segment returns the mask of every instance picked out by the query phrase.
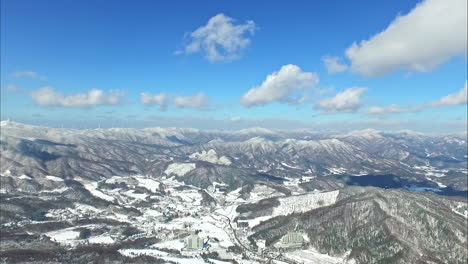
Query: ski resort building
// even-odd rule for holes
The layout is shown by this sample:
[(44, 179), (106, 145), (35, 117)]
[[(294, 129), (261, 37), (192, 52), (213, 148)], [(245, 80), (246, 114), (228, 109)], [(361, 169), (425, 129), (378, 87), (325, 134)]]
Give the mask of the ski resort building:
[(296, 248), (301, 247), (304, 241), (304, 239), (301, 233), (294, 232), (290, 232), (288, 233), (282, 237), (280, 242), (276, 244), (276, 247), (283, 248)]
[(203, 244), (203, 239), (201, 238), (197, 235), (190, 235), (186, 240), (186, 248), (192, 250), (202, 250), (203, 248), (204, 242)]
[(229, 186), (227, 184), (223, 183), (214, 182), (213, 184), (214, 190), (217, 193), (226, 193), (228, 189)]

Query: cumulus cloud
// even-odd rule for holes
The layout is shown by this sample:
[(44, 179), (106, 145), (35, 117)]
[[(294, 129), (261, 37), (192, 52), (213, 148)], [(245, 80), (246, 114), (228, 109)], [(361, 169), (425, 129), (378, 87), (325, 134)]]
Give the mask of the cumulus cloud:
[(168, 100), (169, 98), (168, 94), (164, 93), (156, 94), (152, 94), (144, 92), (140, 93), (140, 100), (141, 104), (148, 106), (152, 106), (156, 105), (160, 107), (162, 109), (160, 110), (165, 110), (167, 107)]
[(348, 68), (348, 66), (339, 62), (340, 58), (336, 56), (324, 56), (322, 59), (323, 62), (329, 74), (334, 74), (346, 71)]
[(402, 113), (419, 112), (421, 109), (421, 107), (401, 107), (397, 105), (393, 104), (385, 107), (381, 107), (375, 106), (370, 108), (366, 110), (366, 113), (374, 115), (384, 115), (394, 113)]
[(314, 107), (314, 109), (321, 110), (331, 113), (344, 112), (353, 112), (357, 110), (362, 106), (361, 97), (362, 93), (368, 89), (363, 87), (352, 87), (354, 88), (349, 88), (337, 94), (333, 97), (323, 99), (318, 102)]
[(372, 37), (368, 40), (364, 40), (358, 43), (354, 43), (346, 50), (346, 54), (351, 62), (351, 70), (364, 76), (373, 77), (380, 76), (396, 70), (406, 70), (418, 72), (428, 72), (454, 56), (466, 54), (467, 40), (467, 0), (425, 0), (404, 16), (399, 16), (382, 32)]
[(294, 98), (293, 94), (298, 91), (303, 91), (312, 88), (319, 82), (319, 78), (316, 73), (308, 72), (304, 72), (296, 65), (289, 64), (283, 66), (279, 71), (268, 75), (261, 85), (251, 89), (241, 97), (240, 102), (244, 105), (250, 107), (264, 105), (271, 102), (276, 101), (288, 103), (299, 103), (305, 97), (301, 96)]
[(41, 76), (37, 73), (32, 71), (17, 71), (12, 74), (13, 77), (17, 78), (21, 78), (25, 77), (27, 78), (31, 78), (36, 79), (34, 78), (38, 78)]
[(197, 94), (193, 96), (184, 96), (176, 97), (173, 102), (177, 107), (182, 108), (186, 108), (203, 109), (209, 106), (209, 98), (204, 94), (200, 92), (200, 93)]
[(200, 27), (194, 31), (188, 34), (190, 41), (183, 49), (176, 52), (176, 54), (186, 53), (187, 54), (203, 52), (205, 56), (210, 62), (227, 61), (238, 59), (240, 56), (240, 52), (248, 46), (250, 42), (249, 35), (253, 35), (256, 28), (256, 26), (254, 22), (250, 20), (243, 24), (234, 24), (235, 20), (221, 13), (210, 18), (206, 25)]
[(60, 93), (55, 91), (52, 87), (43, 87), (30, 93), (30, 97), (39, 105), (44, 106), (77, 107), (89, 107), (103, 105), (115, 105), (120, 103), (122, 98), (123, 98), (124, 92), (119, 90), (114, 90), (107, 93), (101, 90), (94, 89), (90, 90), (85, 93), (81, 93), (73, 95), (64, 95)]
[(428, 104), (428, 106), (432, 107), (445, 106), (456, 105), (467, 104), (468, 102), (468, 81), (466, 81), (465, 84), (464, 88), (463, 88), (459, 91), (456, 93), (450, 94), (435, 101)]

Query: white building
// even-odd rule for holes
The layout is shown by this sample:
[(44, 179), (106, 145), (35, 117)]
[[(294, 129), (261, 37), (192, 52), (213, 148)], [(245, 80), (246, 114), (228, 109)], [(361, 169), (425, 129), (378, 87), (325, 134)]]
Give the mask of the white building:
[(301, 233), (293, 232), (288, 232), (287, 234), (283, 236), (280, 242), (276, 244), (276, 247), (281, 248), (296, 248), (301, 247), (304, 242), (304, 239)]
[(203, 248), (203, 239), (202, 239), (197, 235), (190, 235), (186, 240), (186, 247), (187, 249), (196, 250), (202, 250)]

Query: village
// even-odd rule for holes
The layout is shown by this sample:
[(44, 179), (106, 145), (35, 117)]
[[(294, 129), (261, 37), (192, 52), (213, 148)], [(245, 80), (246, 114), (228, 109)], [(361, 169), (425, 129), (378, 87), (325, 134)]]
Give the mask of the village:
[[(258, 224), (259, 220), (251, 221), (234, 220), (238, 214), (235, 210), (239, 204), (251, 202), (270, 197), (281, 197), (285, 195), (265, 186), (255, 187), (248, 200), (240, 198), (240, 189), (228, 192), (227, 185), (215, 182), (212, 187), (203, 190), (183, 184), (173, 177), (164, 177), (158, 181), (145, 176), (137, 175), (130, 177), (122, 177), (114, 176), (97, 185), (91, 185), (84, 181), (82, 183), (94, 196), (107, 200), (113, 204), (106, 209), (98, 208), (84, 204), (76, 204), (74, 208), (49, 211), (46, 216), (50, 219), (57, 220), (67, 220), (91, 217), (97, 214), (101, 217), (130, 224), (140, 231), (127, 236), (115, 231), (105, 232), (106, 227), (100, 224), (92, 224), (45, 233), (52, 240), (67, 246), (74, 247), (84, 244), (109, 244), (119, 242), (129, 242), (147, 238), (156, 238), (161, 242), (150, 244), (142, 248), (127, 248), (119, 250), (121, 254), (132, 257), (142, 255), (149, 255), (168, 260), (175, 258), (201, 258), (202, 256), (213, 255), (219, 260), (235, 260), (246, 264), (249, 258), (253, 263), (262, 262), (269, 259), (287, 260), (284, 256), (285, 252), (301, 249), (307, 242), (307, 236), (300, 230), (291, 230), (272, 246), (265, 247), (265, 241), (256, 241), (256, 247), (253, 247), (247, 238), (251, 233), (252, 224)], [(83, 229), (91, 230), (91, 235), (83, 239), (78, 230)], [(138, 208), (141, 214), (130, 214), (125, 211), (131, 208)], [(291, 260), (285, 263), (296, 263)]]

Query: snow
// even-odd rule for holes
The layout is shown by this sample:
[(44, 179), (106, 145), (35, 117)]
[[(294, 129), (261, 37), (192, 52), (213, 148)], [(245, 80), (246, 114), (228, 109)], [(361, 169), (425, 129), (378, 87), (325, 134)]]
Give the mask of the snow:
[(338, 137), (360, 137), (369, 139), (373, 139), (377, 137), (382, 137), (380, 133), (381, 133), (381, 131), (373, 129), (365, 129), (363, 130), (357, 130), (351, 131), (343, 135), (335, 135)]
[(451, 208), (453, 212), (466, 218), (468, 218), (468, 206), (464, 205), (461, 203), (457, 205), (456, 208)]
[(288, 168), (295, 169), (300, 169), (300, 167), (289, 165), (283, 162), (281, 162), (281, 165)]
[(60, 231), (55, 231), (44, 234), (52, 239), (51, 240), (58, 242), (65, 242), (70, 240), (74, 240), (78, 238), (80, 233), (81, 232), (70, 230), (58, 230)]
[(157, 248), (174, 249), (181, 251), (185, 246), (185, 244), (183, 241), (177, 240), (172, 240), (170, 241), (166, 241), (152, 245), (152, 247)]
[(164, 171), (166, 175), (169, 175), (174, 174), (178, 176), (183, 176), (197, 167), (195, 163), (172, 163), (167, 167), (165, 171)]
[(62, 193), (70, 189), (67, 187), (63, 187), (61, 188), (50, 190), (42, 190), (39, 192), (48, 193)]
[(256, 145), (264, 146), (273, 145), (273, 142), (266, 139), (262, 137), (255, 137), (250, 139), (244, 142), (247, 144)]
[(134, 190), (129, 190), (129, 191), (122, 193), (125, 194), (125, 195), (136, 199), (145, 200), (149, 196), (146, 194), (135, 193)]
[(264, 216), (248, 220), (249, 226), (253, 227), (261, 222), (277, 216), (293, 214), (294, 213), (301, 213), (309, 211), (318, 208), (331, 205), (335, 203), (340, 190), (334, 190), (336, 191), (317, 193), (312, 193), (301, 195), (291, 196), (283, 198), (279, 198), (280, 205), (274, 208), (272, 213), (268, 216)]
[(410, 153), (405, 151), (404, 151), (402, 156), (399, 158), (402, 160), (407, 159), (405, 158), (409, 157)]
[(120, 249), (119, 252), (121, 254), (128, 257), (135, 257), (141, 255), (146, 255), (150, 256), (157, 257), (166, 261), (168, 261), (180, 264), (206, 264), (206, 262), (202, 260), (204, 259), (194, 258), (189, 258), (173, 257), (169, 256), (169, 253), (155, 249)]
[[(121, 175), (106, 179), (102, 176), (100, 183), (92, 183), (85, 179), (80, 180), (92, 195), (113, 202), (108, 208), (103, 204), (84, 205), (80, 204), (48, 210), (46, 216), (58, 221), (69, 221), (77, 224), (82, 222), (76, 220), (91, 218), (114, 219), (128, 223), (143, 232), (129, 239), (156, 237), (162, 241), (147, 248), (133, 249), (122, 249), (120, 253), (134, 257), (141, 254), (156, 256), (168, 262), (189, 263), (204, 263), (202, 259), (186, 257), (191, 254), (199, 254), (203, 251), (192, 252), (184, 250), (185, 244), (184, 237), (196, 230), (201, 230), (199, 234), (203, 239), (214, 238), (210, 242), (212, 252), (218, 252), (225, 259), (233, 259), (240, 263), (262, 263), (267, 261), (255, 253), (247, 252), (252, 261), (242, 260), (231, 252), (227, 252), (227, 248), (237, 242), (233, 235), (235, 230), (242, 244), (249, 246), (246, 237), (253, 231), (239, 226), (232, 222), (239, 214), (235, 211), (236, 207), (247, 202), (253, 202), (277, 195), (278, 205), (268, 210), (268, 215), (249, 220), (249, 226), (255, 226), (276, 216), (304, 212), (335, 203), (339, 192), (334, 192), (298, 194), (300, 182), (313, 180), (315, 171), (300, 160), (301, 156), (310, 153), (328, 153), (336, 150), (353, 151), (351, 144), (336, 139), (314, 140), (303, 140), (291, 139), (279, 141), (257, 137), (244, 142), (244, 137), (226, 137), (227, 142), (216, 139), (205, 145), (205, 137), (195, 137), (191, 140), (204, 142), (200, 145), (188, 146), (174, 150), (164, 148), (160, 151), (141, 155), (145, 160), (163, 171), (162, 175), (147, 176), (143, 175)], [(285, 142), (291, 144), (283, 146), (286, 155), (277, 159), (253, 164), (239, 164), (241, 168), (253, 166), (260, 170), (269, 171), (279, 167), (285, 169), (301, 169), (298, 173), (302, 178), (291, 175), (285, 183), (293, 195), (288, 197), (264, 184), (256, 184), (247, 201), (240, 198), (241, 187), (225, 195), (220, 193), (220, 188), (224, 183), (213, 182), (213, 187), (207, 190), (217, 200), (223, 199), (225, 203), (209, 206), (201, 206), (199, 188), (176, 181), (181, 177), (188, 174), (204, 161), (216, 164), (227, 165), (244, 160), (246, 156), (258, 162), (259, 156), (253, 157), (265, 149), (269, 151), (281, 148)], [(96, 221), (91, 228), (94, 235), (87, 240), (93, 244), (107, 244), (118, 243), (127, 238), (121, 233), (122, 229), (110, 226), (104, 221)], [(294, 259), (298, 263), (341, 263), (342, 257), (335, 257), (322, 254), (312, 249), (283, 252), (290, 260)], [(84, 225), (46, 233), (55, 241), (74, 246), (87, 241), (78, 237)], [(131, 130), (113, 129), (110, 138), (128, 138), (135, 141), (141, 139), (146, 142), (148, 135), (135, 133)], [(453, 202), (447, 203), (448, 210), (454, 210), (453, 216), (464, 220), (468, 215), (465, 202), (459, 208)], [(434, 180), (443, 180), (435, 177), (446, 176), (444, 170), (422, 165), (421, 170)], [(184, 130), (159, 129), (162, 136), (167, 135), (175, 135), (182, 140), (191, 136)], [(92, 132), (69, 132), (73, 134), (94, 137), (105, 137), (103, 130)], [(371, 138), (379, 136), (377, 131), (360, 131), (350, 135)], [(346, 171), (341, 164), (329, 165), (331, 173), (342, 173)], [(54, 176), (46, 176), (41, 179), (60, 182), (64, 180)], [(53, 201), (61, 198), (56, 195), (47, 195), (46, 199)], [(209, 263), (226, 264), (229, 262), (210, 259)], [(256, 244), (265, 249), (265, 240), (258, 240)], [(19, 173), (16, 179), (32, 179)], [(108, 183), (120, 183), (114, 186), (101, 185), (104, 181)], [(163, 184), (166, 191), (164, 195), (158, 191)], [(30, 135), (41, 138), (48, 132)], [(67, 189), (58, 187), (51, 192), (60, 192)], [(269, 131), (244, 131), (251, 133), (265, 133)], [(182, 251), (183, 258), (177, 253), (168, 249)], [(401, 157), (406, 157), (408, 152), (400, 151)], [(234, 231), (228, 224), (228, 217), (231, 221)], [(12, 174), (8, 170), (1, 176)], [(141, 203), (143, 199), (148, 199), (148, 203)], [(132, 213), (138, 209), (142, 214)], [(363, 169), (359, 174), (367, 174)], [(169, 143), (176, 146), (181, 143)], [(104, 232), (96, 235), (95, 231)], [(70, 135), (62, 134), (60, 138)], [(191, 156), (185, 158), (184, 153)], [(353, 174), (360, 170), (352, 170)], [(461, 231), (459, 238), (464, 236)], [(242, 140), (242, 144), (235, 140)]]
[(64, 209), (49, 209), (45, 216), (58, 220), (68, 220), (70, 217), (75, 216), (81, 217), (86, 216), (97, 215), (101, 215), (104, 211), (89, 205), (77, 203), (74, 203), (73, 207), (69, 207)]
[(440, 188), (445, 188), (448, 186), (444, 184), (434, 180), (431, 181), (435, 182)]
[(225, 165), (230, 165), (231, 163), (231, 161), (225, 156), (223, 156), (219, 158), (219, 163)]
[(26, 175), (22, 175), (18, 177), (20, 178), (18, 179), (31, 180), (32, 178)]
[(200, 205), (201, 203), (202, 198), (201, 194), (196, 191), (182, 191), (184, 192), (179, 192), (174, 194), (174, 196), (178, 196), (179, 197), (185, 202), (191, 203), (195, 205)]
[(281, 193), (280, 193), (274, 189), (268, 186), (264, 185), (255, 185), (253, 189), (250, 193), (249, 201), (257, 201), (263, 199), (272, 197), (277, 196), (282, 196), (285, 194)]
[(466, 218), (468, 218), (468, 210), (466, 209), (465, 208), (464, 213), (462, 213), (458, 211), (457, 210), (452, 208), (452, 210), (453, 212), (462, 216)]
[(151, 209), (148, 209), (144, 211), (144, 214), (149, 216), (156, 217), (163, 215), (161, 212)]
[(284, 255), (288, 258), (301, 263), (308, 264), (334, 264), (343, 263), (344, 259), (342, 258), (334, 257), (324, 254), (319, 253), (316, 251), (312, 249), (307, 249), (309, 250), (299, 250), (291, 252), (288, 252), (288, 253)]
[(328, 168), (329, 171), (333, 174), (341, 174), (346, 173), (346, 168), (334, 167), (336, 168)]
[(97, 212), (101, 212), (101, 210), (97, 208), (86, 204), (74, 203), (74, 208), (79, 211), (87, 212), (91, 212), (95, 213)]
[(63, 179), (55, 176), (48, 175), (45, 177), (49, 180), (59, 182), (65, 181)]
[(251, 220), (248, 220), (248, 223), (249, 227), (253, 227), (259, 224), (264, 221), (266, 221), (274, 217), (274, 216), (269, 215), (271, 216), (264, 216), (255, 218)]
[(273, 263), (278, 264), (288, 264), (288, 262), (286, 262), (278, 260), (273, 260)]
[(114, 239), (113, 239), (109, 236), (95, 236), (97, 237), (92, 237), (89, 239), (89, 243), (96, 244), (110, 244), (114, 243)]
[(273, 215), (287, 215), (293, 213), (306, 212), (317, 208), (331, 205), (335, 203), (340, 190), (335, 190), (335, 191), (319, 193), (313, 193), (302, 195), (296, 196), (292, 196), (284, 198), (279, 199), (280, 203), (278, 207), (274, 208)]
[(203, 259), (193, 258), (185, 258), (167, 257), (163, 257), (164, 260), (174, 262), (178, 264), (207, 264)]
[(253, 128), (249, 128), (238, 130), (237, 133), (240, 134), (274, 134), (276, 133), (272, 130), (260, 127), (251, 127)]
[(444, 140), (449, 143), (456, 143), (460, 145), (463, 145), (467, 143), (463, 140), (453, 137), (444, 137)]
[(234, 245), (231, 241), (230, 237), (229, 236), (223, 228), (224, 228), (224, 222), (220, 219), (218, 220), (212, 217), (205, 217), (198, 223), (196, 223), (192, 226), (196, 229), (201, 229), (202, 231), (198, 234), (202, 237), (204, 237), (217, 238), (219, 241), (219, 245), (225, 248), (227, 248)]
[(115, 198), (111, 196), (107, 195), (102, 192), (98, 190), (97, 191), (98, 184), (97, 182), (94, 182), (90, 183), (82, 183), (85, 188), (94, 196), (111, 202), (115, 201)]
[(128, 257), (135, 257), (140, 255), (157, 256), (155, 257), (164, 256), (170, 255), (166, 252), (155, 249), (120, 249), (119, 252), (121, 254)]
[(215, 264), (232, 264), (232, 262), (223, 261), (212, 259), (208, 259)]
[(211, 149), (208, 151), (203, 151), (199, 153), (199, 152), (194, 153), (189, 156), (191, 159), (195, 159), (212, 163), (217, 164), (225, 165), (229, 165), (232, 163), (231, 162), (227, 157), (223, 156), (219, 158), (215, 150)]
[[(426, 177), (445, 177), (448, 170), (446, 169), (438, 169), (434, 167), (430, 166), (414, 166), (414, 168), (418, 169), (423, 171)], [(429, 180), (431, 180), (430, 178)]]
[(140, 184), (140, 186), (145, 188), (153, 192), (155, 192), (159, 189), (160, 183), (154, 180), (146, 178), (142, 178), (138, 177), (136, 178)]

